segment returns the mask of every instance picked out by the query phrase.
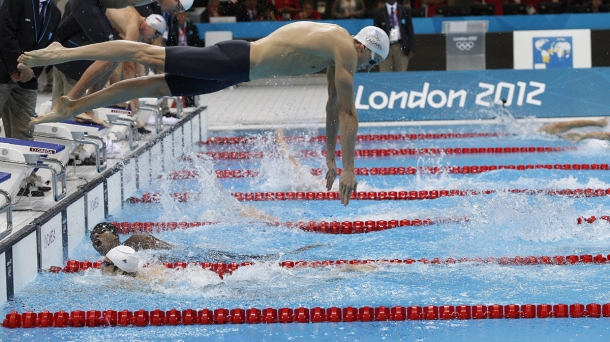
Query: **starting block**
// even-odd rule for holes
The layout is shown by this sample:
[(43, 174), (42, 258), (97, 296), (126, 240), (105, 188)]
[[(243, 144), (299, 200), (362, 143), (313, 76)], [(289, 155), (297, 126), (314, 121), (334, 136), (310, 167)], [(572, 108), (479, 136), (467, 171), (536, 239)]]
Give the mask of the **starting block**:
[(65, 145), (69, 148), (74, 145), (69, 154), (79, 157), (80, 161), (95, 155), (97, 171), (102, 173), (106, 168), (107, 153), (105, 141), (97, 134), (107, 129), (103, 126), (91, 124), (81, 124), (71, 120), (70, 121), (59, 123), (48, 123), (40, 124), (35, 126), (34, 136), (37, 141), (43, 141)]
[[(65, 197), (67, 192), (66, 183), (66, 170), (64, 165), (58, 159), (40, 156), (56, 155), (65, 150), (65, 146), (56, 144), (33, 141), (8, 138), (0, 138), (0, 162), (3, 172), (11, 173), (11, 177), (8, 181), (10, 185), (9, 194), (11, 197), (15, 197), (19, 189), (21, 184), (29, 174), (37, 169), (43, 169), (48, 170), (51, 174), (52, 185), (55, 201), (58, 201)], [(61, 192), (57, 191), (59, 186), (62, 190)]]
[(123, 108), (110, 106), (92, 110), (99, 119), (107, 121), (111, 127), (108, 134), (109, 138), (116, 137), (117, 141), (128, 138), (129, 142), (130, 150), (134, 151), (138, 144), (139, 136), (136, 123), (131, 115), (131, 111)]
[(0, 214), (6, 214), (6, 226), (4, 229), (0, 225), (0, 240), (10, 234), (12, 230), (12, 208), (11, 197), (8, 192), (5, 188), (5, 181), (7, 185), (6, 188), (8, 188), (8, 182), (12, 176), (10, 173), (0, 172)]

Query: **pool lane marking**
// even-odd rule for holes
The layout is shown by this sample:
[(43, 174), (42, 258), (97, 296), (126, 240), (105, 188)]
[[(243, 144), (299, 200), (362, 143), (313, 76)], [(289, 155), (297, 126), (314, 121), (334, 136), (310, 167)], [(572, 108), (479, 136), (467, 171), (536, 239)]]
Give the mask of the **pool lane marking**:
[(561, 304), (496, 304), (486, 305), (482, 304), (468, 305), (430, 305), (392, 306), (334, 307), (324, 308), (320, 307), (308, 308), (303, 307), (293, 308), (289, 307), (260, 309), (256, 308), (247, 308), (187, 309), (181, 311), (176, 309), (165, 311), (158, 309), (147, 311), (143, 309), (134, 311), (126, 310), (117, 311), (113, 310), (76, 310), (69, 313), (62, 310), (55, 312), (45, 311), (38, 313), (28, 311), (21, 314), (16, 311), (8, 313), (2, 324), (5, 328), (94, 327), (114, 326), (118, 327), (135, 326), (139, 327), (167, 325), (171, 326), (188, 325), (280, 323), (322, 323), (392, 321), (505, 319), (588, 318), (610, 317), (610, 303), (601, 304), (595, 303), (583, 304), (579, 303)]
[[(299, 229), (305, 231), (332, 234), (358, 234), (384, 230), (400, 227), (407, 227), (428, 226), (443, 223), (447, 223), (451, 222), (456, 223), (470, 221), (465, 217), (448, 217), (435, 219), (427, 218), (423, 219), (415, 218), (411, 219), (389, 220), (381, 220), (333, 221), (318, 220), (300, 221), (292, 222), (288, 221), (282, 222), (264, 222), (266, 221), (256, 222), (272, 226), (280, 226)], [(180, 230), (209, 225), (214, 225), (222, 222), (112, 222), (121, 234), (127, 234), (141, 232), (145, 232), (150, 233), (154, 232)]]
[[(501, 137), (511, 136), (512, 134), (505, 132), (493, 132), (477, 133), (473, 132), (459, 133), (446, 132), (442, 133), (400, 133), (394, 134), (390, 133), (374, 134), (358, 134), (355, 141), (362, 142), (393, 141), (437, 140), (442, 139), (482, 138)], [(276, 138), (269, 139), (267, 136), (260, 136), (215, 137), (211, 137), (204, 141), (197, 142), (198, 146), (213, 145), (233, 145), (250, 144), (258, 142), (268, 143), (266, 142), (276, 143)], [(311, 136), (312, 137), (302, 136), (285, 136), (285, 142), (308, 143), (324, 143), (327, 139), (325, 135)], [(336, 138), (340, 142), (340, 135)]]
[[(412, 175), (419, 174), (437, 174), (441, 173), (458, 174), (476, 174), (504, 169), (509, 170), (524, 171), (538, 169), (568, 171), (606, 171), (610, 170), (609, 164), (603, 163), (597, 164), (537, 164), (517, 165), (513, 164), (507, 165), (484, 165), (462, 166), (442, 166), (414, 167), (410, 166), (388, 167), (354, 168), (355, 175), (368, 176)], [(260, 171), (247, 169), (226, 169), (224, 170), (215, 170), (216, 178), (242, 178), (257, 177)], [(174, 170), (169, 172), (166, 178), (170, 180), (179, 180), (196, 179), (201, 177), (199, 171), (195, 170)], [(311, 175), (321, 175), (325, 172), (323, 168), (311, 168)], [(337, 168), (338, 174), (341, 174), (341, 168)], [(164, 178), (161, 175), (157, 178)]]
[[(528, 146), (526, 147), (476, 147), (418, 148), (408, 148), (402, 149), (398, 148), (378, 149), (358, 149), (354, 151), (356, 157), (383, 157), (406, 156), (414, 156), (455, 155), (494, 154), (498, 155), (507, 154), (532, 153), (550, 153), (557, 152), (574, 151), (578, 149), (576, 146)], [(265, 157), (274, 158), (282, 158), (282, 152), (271, 152), (265, 153), (261, 152), (229, 151), (209, 151), (196, 153), (198, 158), (211, 158), (215, 160), (230, 160), (261, 159)], [(324, 150), (320, 151), (314, 150), (303, 150), (295, 152), (294, 157), (298, 158), (326, 156), (328, 151)], [(341, 150), (337, 150), (335, 153), (338, 158), (342, 156)], [(187, 161), (192, 159), (184, 155), (181, 159)]]
[[(350, 200), (373, 200), (377, 201), (390, 200), (427, 200), (436, 199), (444, 197), (461, 197), (483, 195), (489, 195), (502, 192), (505, 193), (518, 193), (528, 195), (537, 195), (562, 196), (579, 198), (588, 197), (604, 197), (610, 195), (610, 188), (604, 189), (579, 188), (575, 189), (504, 189), (498, 190), (494, 189), (474, 190), (443, 189), (439, 190), (381, 191), (363, 191), (351, 194)], [(338, 192), (333, 192), (236, 192), (231, 194), (239, 201), (285, 201), (300, 200), (315, 201), (338, 200)], [(147, 192), (140, 197), (130, 196), (126, 201), (132, 203), (140, 203), (149, 204), (161, 202), (162, 195), (159, 193), (153, 193)], [(169, 194), (170, 197), (179, 202), (185, 203), (197, 198), (201, 194), (196, 192), (176, 192)]]
[[(298, 260), (287, 260), (275, 263), (267, 262), (261, 262), (256, 264), (275, 265), (288, 269), (297, 268), (348, 267), (355, 265), (390, 266), (420, 264), (439, 265), (451, 265), (461, 263), (494, 264), (507, 266), (552, 265), (609, 264), (610, 255), (603, 255), (581, 254), (583, 255), (527, 256), (503, 257), (491, 257), (483, 258), (479, 257), (465, 258), (432, 258), (382, 259), (378, 260), (370, 259), (358, 259), (348, 260), (344, 259), (334, 260), (314, 260), (310, 261)], [(237, 263), (207, 262), (178, 261), (173, 263), (167, 262), (143, 265), (148, 268), (152, 265), (164, 266), (169, 269), (184, 269), (188, 267), (200, 267), (218, 274), (221, 278), (225, 275), (229, 275), (242, 267), (249, 267), (256, 263), (250, 262)], [(92, 269), (100, 269), (103, 261), (99, 260), (94, 262), (86, 260), (81, 261), (69, 259), (64, 267), (52, 266), (47, 270), (51, 273), (77, 273)]]

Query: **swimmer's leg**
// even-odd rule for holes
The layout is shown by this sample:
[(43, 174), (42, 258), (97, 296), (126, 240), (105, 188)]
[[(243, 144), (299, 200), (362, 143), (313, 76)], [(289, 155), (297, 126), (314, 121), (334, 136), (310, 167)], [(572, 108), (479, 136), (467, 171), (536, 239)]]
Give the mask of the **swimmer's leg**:
[(608, 124), (608, 118), (604, 118), (599, 120), (576, 120), (546, 124), (539, 128), (539, 131), (549, 134), (555, 134), (562, 133), (574, 128), (587, 127), (591, 126), (604, 127)]
[(71, 100), (64, 96), (59, 99), (56, 105), (51, 112), (32, 120), (30, 124), (37, 124), (47, 122), (60, 122), (90, 110), (113, 104), (119, 102), (127, 101), (135, 98), (148, 97), (160, 97), (172, 95), (165, 80), (165, 75), (156, 75), (152, 76), (142, 77), (127, 80), (116, 83), (96, 93), (77, 100)]
[(57, 64), (78, 60), (97, 60), (115, 62), (130, 61), (134, 61), (159, 70), (164, 71), (165, 65), (165, 48), (142, 43), (121, 40), (119, 41), (111, 41), (87, 45), (75, 48), (64, 48), (59, 42), (54, 42), (44, 49), (25, 52), (18, 59), (20, 69)]

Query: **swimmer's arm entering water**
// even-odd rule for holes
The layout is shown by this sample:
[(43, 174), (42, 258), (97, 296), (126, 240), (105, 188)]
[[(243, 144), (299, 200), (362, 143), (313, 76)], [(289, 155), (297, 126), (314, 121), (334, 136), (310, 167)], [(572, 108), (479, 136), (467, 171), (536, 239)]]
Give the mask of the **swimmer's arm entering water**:
[(357, 183), (354, 173), (354, 154), (355, 144), (358, 127), (358, 117), (355, 107), (353, 95), (353, 81), (354, 73), (357, 68), (357, 57), (353, 55), (344, 56), (335, 54), (335, 66), (327, 67), (327, 74), (329, 98), (326, 107), (327, 161), (328, 171), (326, 177), (328, 190), (330, 190), (337, 174), (336, 167), (336, 147), (338, 132), (341, 131), (341, 146), (343, 167), (339, 182), (339, 197), (344, 205), (348, 204), (352, 192), (357, 193)]
[(573, 120), (569, 121), (552, 123), (544, 125), (538, 129), (540, 131), (549, 134), (555, 134), (562, 133), (574, 128), (589, 127), (591, 126), (604, 127), (608, 124), (608, 118), (604, 118), (599, 120)]

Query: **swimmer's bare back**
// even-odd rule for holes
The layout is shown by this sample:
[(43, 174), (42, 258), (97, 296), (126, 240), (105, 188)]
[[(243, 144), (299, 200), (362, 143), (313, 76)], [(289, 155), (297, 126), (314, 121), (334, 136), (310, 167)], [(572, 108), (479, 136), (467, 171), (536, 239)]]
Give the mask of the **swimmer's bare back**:
[(354, 49), (353, 40), (347, 30), (337, 25), (306, 22), (299, 22), (283, 26), (266, 37), (251, 43), (250, 58), (250, 80), (278, 76), (297, 76), (315, 73), (335, 64), (343, 56), (356, 53)]

